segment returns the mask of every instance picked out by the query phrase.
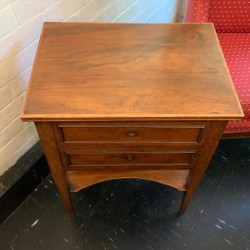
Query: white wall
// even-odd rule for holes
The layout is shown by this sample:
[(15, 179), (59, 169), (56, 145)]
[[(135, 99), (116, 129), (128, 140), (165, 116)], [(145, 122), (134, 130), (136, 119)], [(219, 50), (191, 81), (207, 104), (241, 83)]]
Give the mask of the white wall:
[(42, 25), (44, 21), (96, 22), (175, 22), (178, 17), (178, 12), (179, 0), (58, 0), (0, 0), (0, 175), (16, 162), (19, 157), (21, 156), (38, 141), (38, 136), (32, 123), (23, 123), (18, 117), (30, 74), (35, 53)]

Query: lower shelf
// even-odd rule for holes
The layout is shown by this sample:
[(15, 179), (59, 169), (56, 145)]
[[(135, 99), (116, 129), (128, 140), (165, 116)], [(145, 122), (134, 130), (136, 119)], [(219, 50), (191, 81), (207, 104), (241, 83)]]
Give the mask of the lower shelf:
[(104, 171), (67, 171), (66, 173), (68, 180), (69, 185), (70, 184), (70, 192), (76, 192), (82, 189), (97, 183), (108, 180), (116, 179), (131, 178), (135, 178), (149, 180), (164, 184), (175, 188), (181, 191), (186, 191), (186, 184), (189, 172), (189, 170), (139, 170), (113, 171), (106, 170)]

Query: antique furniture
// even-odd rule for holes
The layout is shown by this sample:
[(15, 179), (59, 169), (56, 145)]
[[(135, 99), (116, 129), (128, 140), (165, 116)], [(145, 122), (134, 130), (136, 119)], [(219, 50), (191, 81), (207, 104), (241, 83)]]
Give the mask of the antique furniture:
[(244, 119), (240, 121), (233, 121), (229, 122), (223, 135), (224, 138), (241, 137), (250, 137), (250, 1), (234, 0), (188, 0), (187, 4), (186, 13), (184, 21), (196, 23), (199, 22), (213, 22), (229, 69), (244, 113)]
[(76, 23), (45, 23), (38, 48), (27, 93), (22, 110), (21, 117), (23, 121), (34, 121), (54, 179), (63, 200), (69, 212), (73, 212), (69, 191), (74, 192), (98, 182), (119, 178), (139, 178), (159, 182), (176, 188), (184, 192), (180, 213), (184, 212), (209, 163), (228, 121), (241, 118), (243, 114), (229, 74), (212, 24), (98, 24)]

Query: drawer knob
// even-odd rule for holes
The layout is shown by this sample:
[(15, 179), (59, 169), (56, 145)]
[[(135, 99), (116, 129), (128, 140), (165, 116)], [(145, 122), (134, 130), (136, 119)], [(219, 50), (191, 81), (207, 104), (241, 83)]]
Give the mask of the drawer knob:
[(124, 157), (129, 161), (135, 160), (135, 156), (131, 154), (128, 154)]
[(136, 131), (130, 130), (129, 131), (128, 130), (126, 134), (128, 135), (126, 136), (132, 137), (136, 136)]

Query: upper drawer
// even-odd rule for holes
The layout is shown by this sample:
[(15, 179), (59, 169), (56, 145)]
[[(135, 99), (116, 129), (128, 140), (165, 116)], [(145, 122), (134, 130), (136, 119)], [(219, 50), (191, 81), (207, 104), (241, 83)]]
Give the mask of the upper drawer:
[(129, 143), (133, 142), (168, 143), (199, 143), (206, 126), (206, 122), (154, 122), (116, 122), (109, 123), (105, 122), (80, 122), (76, 123), (60, 123), (54, 124), (55, 133), (58, 142), (67, 143)]

